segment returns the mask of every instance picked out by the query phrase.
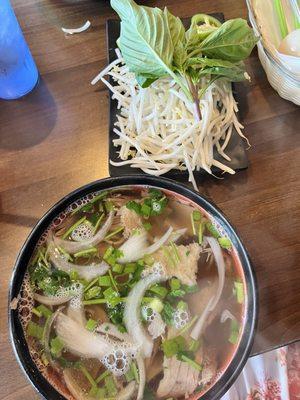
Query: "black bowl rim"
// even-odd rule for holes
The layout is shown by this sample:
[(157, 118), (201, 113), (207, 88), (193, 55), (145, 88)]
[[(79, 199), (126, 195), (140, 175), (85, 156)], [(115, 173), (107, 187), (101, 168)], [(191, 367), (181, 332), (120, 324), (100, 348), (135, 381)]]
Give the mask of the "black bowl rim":
[(256, 279), (248, 253), (235, 229), (222, 212), (213, 202), (184, 184), (166, 178), (147, 176), (128, 176), (105, 178), (92, 182), (73, 191), (64, 197), (51, 207), (36, 224), (28, 236), (20, 251), (14, 266), (10, 282), (8, 302), (8, 316), (10, 339), (18, 363), (28, 379), (41, 396), (47, 399), (66, 400), (41, 374), (32, 360), (26, 342), (21, 324), (19, 320), (17, 310), (10, 309), (10, 303), (19, 293), (25, 271), (21, 268), (28, 265), (29, 260), (39, 238), (58, 214), (66, 209), (72, 202), (92, 192), (130, 185), (151, 186), (173, 191), (189, 199), (202, 207), (224, 227), (237, 251), (247, 284), (248, 307), (243, 334), (238, 349), (226, 370), (221, 377), (200, 399), (205, 400), (217, 400), (229, 389), (240, 373), (250, 354), (252, 346), (257, 323), (258, 305), (258, 297)]

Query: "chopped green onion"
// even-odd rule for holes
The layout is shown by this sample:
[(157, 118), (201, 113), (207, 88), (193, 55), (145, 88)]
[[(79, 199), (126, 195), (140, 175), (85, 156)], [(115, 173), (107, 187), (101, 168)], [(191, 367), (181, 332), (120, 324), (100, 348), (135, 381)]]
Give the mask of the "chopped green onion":
[(98, 322), (97, 321), (90, 318), (87, 322), (85, 326), (86, 329), (92, 332), (94, 331), (98, 324)]
[(109, 397), (110, 396), (115, 396), (117, 393), (117, 388), (114, 381), (112, 376), (106, 376), (104, 380), (105, 380), (105, 387), (107, 391)]
[(76, 258), (80, 257), (84, 257), (89, 256), (98, 252), (98, 248), (94, 247), (93, 247), (86, 249), (78, 252), (74, 254), (75, 259)]
[(136, 268), (137, 270), (137, 265), (134, 263), (129, 263), (128, 265), (127, 263), (124, 269), (124, 273), (128, 274), (131, 273), (135, 272)]
[(235, 293), (237, 300), (238, 303), (241, 304), (244, 302), (244, 287), (242, 282), (235, 281), (234, 284)]
[(171, 248), (173, 251), (174, 257), (176, 262), (178, 263), (180, 262), (180, 258), (177, 247), (173, 241), (171, 241), (170, 244)]
[(111, 246), (109, 246), (105, 251), (104, 256), (103, 254), (103, 259), (105, 260), (113, 254), (114, 248)]
[(114, 210), (115, 208), (114, 203), (110, 201), (105, 201), (105, 208), (107, 212), (110, 212)]
[(179, 332), (181, 334), (182, 334), (188, 331), (194, 324), (199, 317), (198, 315), (195, 315), (190, 322), (185, 325)]
[(175, 290), (180, 289), (181, 285), (180, 280), (176, 278), (172, 278), (169, 282), (169, 283), (171, 290)]
[(48, 366), (49, 365), (49, 361), (45, 354), (46, 353), (42, 353), (41, 358), (42, 361), (45, 366)]
[(64, 239), (68, 238), (73, 231), (75, 229), (86, 220), (86, 217), (85, 216), (83, 217), (77, 221), (66, 231), (62, 237), (62, 239)]
[(91, 385), (93, 387), (97, 387), (97, 383), (96, 382), (91, 375), (84, 365), (81, 364), (79, 368), (80, 368), (80, 369), (87, 379)]
[(112, 271), (118, 274), (121, 274), (123, 271), (123, 267), (124, 269), (123, 265), (117, 263), (112, 267)]
[(201, 245), (203, 241), (203, 234), (205, 223), (201, 222), (200, 223), (198, 229), (198, 243)]
[(181, 358), (181, 360), (189, 364), (191, 367), (200, 372), (202, 370), (202, 366), (193, 360), (189, 358), (185, 355), (182, 355)]
[(42, 313), (40, 312), (35, 308), (33, 308), (32, 311), (33, 315), (34, 314), (39, 318), (43, 317), (42, 316)]
[(151, 207), (145, 204), (142, 204), (141, 209), (141, 211), (140, 209), (142, 215), (146, 218), (148, 218), (150, 216), (151, 212)]
[(200, 345), (200, 341), (198, 340), (190, 339), (189, 350), (189, 351), (196, 352), (198, 349)]
[(116, 291), (111, 287), (107, 288), (103, 293), (103, 294), (106, 299), (115, 298), (113, 297), (118, 297), (118, 292)]
[(98, 286), (92, 286), (85, 294), (85, 300), (89, 300), (100, 297), (101, 292), (101, 288)]
[(69, 274), (71, 280), (75, 281), (78, 280), (79, 276), (77, 271), (75, 270), (71, 270)]
[(177, 305), (177, 309), (181, 311), (186, 311), (188, 308), (188, 304), (182, 300), (180, 300)]
[(168, 262), (171, 262), (172, 266), (176, 268), (176, 263), (173, 258), (172, 255), (169, 250), (168, 247), (164, 246), (163, 249), (163, 251), (166, 257)]
[(98, 278), (97, 277), (99, 286), (110, 287), (112, 283), (111, 280), (110, 276), (106, 275), (103, 275)]
[(117, 293), (118, 293), (118, 288), (115, 280), (110, 269), (109, 268), (108, 273), (109, 274), (112, 284), (112, 285)]
[(190, 216), (192, 228), (193, 235), (196, 235), (195, 222), (194, 223), (193, 212)]
[(101, 374), (96, 380), (97, 385), (99, 383), (108, 376), (110, 375), (110, 372), (107, 370)]
[(212, 235), (214, 237), (217, 239), (221, 236), (220, 235), (218, 231), (211, 222), (207, 222), (206, 225), (206, 227), (208, 230)]
[(152, 255), (148, 254), (147, 253), (144, 257), (144, 259), (143, 259), (146, 265), (151, 266), (154, 264), (155, 260)]
[(168, 289), (166, 287), (156, 284), (149, 288), (149, 291), (156, 294), (162, 298), (165, 298), (168, 293)]
[(63, 248), (59, 246), (57, 247), (59, 251), (62, 255), (66, 256), (66, 257), (69, 261), (73, 261), (73, 260), (72, 256), (63, 249)]
[(230, 249), (232, 245), (231, 242), (228, 238), (224, 237), (219, 237), (218, 240), (219, 243), (222, 248), (226, 249)]
[(230, 343), (235, 344), (237, 343), (239, 336), (239, 325), (237, 321), (235, 320), (231, 320), (231, 324), (230, 329), (231, 330), (229, 339), (228, 339)]
[(39, 312), (45, 317), (47, 318), (50, 317), (53, 313), (49, 308), (42, 304), (41, 304), (35, 309)]
[(159, 298), (155, 297), (154, 297), (151, 302), (149, 302), (148, 306), (153, 310), (159, 313), (163, 310), (164, 306), (162, 302)]
[(187, 285), (183, 284), (182, 287), (183, 290), (187, 293), (193, 293), (198, 292), (199, 289), (197, 284), (193, 285)]
[(104, 240), (107, 240), (111, 238), (124, 230), (124, 227), (119, 227), (112, 232), (105, 236)]
[(181, 351), (185, 351), (186, 342), (183, 336), (179, 335), (171, 339), (167, 339), (163, 341), (161, 346), (165, 356), (169, 358), (175, 355)]
[(152, 227), (151, 223), (149, 222), (145, 222), (144, 221), (143, 226), (146, 231), (149, 231)]
[(64, 343), (58, 338), (60, 337), (56, 337), (52, 339), (51, 338), (50, 345), (50, 350), (52, 355), (57, 358), (58, 357), (60, 357), (63, 349), (64, 347)]
[(43, 336), (44, 328), (31, 321), (29, 321), (27, 328), (27, 333), (28, 335), (36, 338), (40, 340), (42, 340)]
[(192, 213), (192, 217), (194, 221), (200, 221), (202, 217), (201, 212), (197, 210), (194, 210)]
[(98, 277), (93, 280), (85, 287), (84, 292), (88, 291), (88, 290), (98, 282)]
[(46, 258), (45, 257), (44, 253), (40, 250), (39, 249), (39, 253), (40, 257), (44, 263), (45, 265), (45, 266), (49, 267), (49, 264)]
[(125, 373), (125, 375), (126, 381), (129, 382), (133, 381), (135, 378), (135, 377), (131, 368)]
[(132, 362), (130, 368), (132, 372), (137, 383), (139, 383), (139, 372), (137, 367), (135, 363), (136, 362)]
[(89, 300), (85, 300), (83, 301), (83, 305), (101, 304), (106, 304), (115, 305), (122, 302), (126, 301), (126, 298), (125, 298), (118, 297), (109, 299), (105, 298), (102, 298)]
[(105, 214), (103, 212), (98, 219), (94, 227), (94, 234), (96, 233), (99, 227), (101, 222), (104, 217)]

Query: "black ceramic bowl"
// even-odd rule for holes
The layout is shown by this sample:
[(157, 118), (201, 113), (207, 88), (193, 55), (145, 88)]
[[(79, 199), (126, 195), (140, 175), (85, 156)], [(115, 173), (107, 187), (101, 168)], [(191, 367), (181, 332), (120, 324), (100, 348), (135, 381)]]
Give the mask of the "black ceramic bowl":
[[(19, 294), (27, 265), (38, 240), (54, 219), (72, 203), (88, 194), (96, 191), (110, 189), (130, 185), (153, 186), (174, 192), (194, 202), (208, 212), (222, 228), (226, 231), (236, 250), (243, 272), (246, 284), (247, 309), (244, 324), (244, 330), (237, 350), (220, 379), (205, 393), (201, 396), (201, 400), (215, 400), (220, 398), (231, 386), (241, 371), (249, 355), (252, 345), (257, 317), (257, 297), (254, 273), (246, 250), (235, 230), (222, 213), (217, 207), (198, 193), (187, 187), (171, 180), (146, 176), (129, 176), (127, 177), (108, 178), (91, 183), (72, 192), (57, 203), (43, 216), (33, 229), (23, 246), (20, 252), (13, 270), (9, 295), (9, 303)], [(9, 326), (12, 345), (18, 362), (31, 383), (44, 398), (54, 400), (65, 400), (63, 396), (54, 389), (42, 375), (31, 358), (26, 342), (21, 324), (18, 317), (18, 312), (9, 308)], [(195, 400), (198, 396), (190, 396)]]

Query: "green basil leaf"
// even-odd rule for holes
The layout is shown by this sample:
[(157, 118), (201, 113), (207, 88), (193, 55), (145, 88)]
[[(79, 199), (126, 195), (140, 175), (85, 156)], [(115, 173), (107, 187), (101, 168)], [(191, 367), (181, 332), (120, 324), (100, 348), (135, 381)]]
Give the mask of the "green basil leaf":
[(199, 72), (199, 77), (206, 75), (212, 75), (217, 76), (220, 78), (226, 78), (233, 82), (237, 82), (245, 80), (245, 68), (243, 67), (238, 66), (234, 66), (230, 68), (225, 67), (221, 67), (215, 66), (217, 67), (206, 68), (200, 71)]
[(164, 11), (165, 16), (168, 22), (169, 29), (174, 49), (174, 60), (173, 58), (174, 65), (180, 68), (183, 64), (187, 56), (185, 45), (186, 40), (185, 37), (185, 29), (181, 20), (177, 17), (170, 13), (166, 7)]
[(117, 42), (123, 57), (130, 71), (140, 75), (155, 77), (157, 78), (165, 76), (172, 71), (171, 69), (172, 65), (174, 49), (168, 25), (168, 21), (162, 9), (139, 6), (132, 0), (111, 0), (111, 6), (119, 15), (121, 19), (121, 27), (120, 36)]
[(228, 61), (237, 62), (247, 58), (250, 54), (258, 39), (254, 34), (253, 30), (249, 27), (246, 20), (238, 18), (236, 19), (228, 20), (206, 38), (200, 45), (200, 50), (202, 54), (211, 58), (223, 59)]
[(158, 78), (146, 76), (147, 75), (137, 74), (135, 76), (138, 83), (142, 88), (146, 88), (150, 86), (153, 82), (155, 82)]
[(192, 57), (187, 60), (186, 65), (189, 66), (209, 67), (220, 67), (231, 68), (236, 66), (236, 64), (232, 62), (220, 59), (214, 59), (203, 57)]

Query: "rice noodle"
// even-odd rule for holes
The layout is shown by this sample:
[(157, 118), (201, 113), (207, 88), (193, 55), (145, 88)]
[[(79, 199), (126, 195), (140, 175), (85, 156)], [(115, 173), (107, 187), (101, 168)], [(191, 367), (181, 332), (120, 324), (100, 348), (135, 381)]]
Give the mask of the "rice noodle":
[(211, 297), (202, 313), (194, 326), (190, 335), (194, 340), (198, 340), (198, 339), (202, 332), (206, 321), (208, 316), (214, 309), (218, 303), (220, 299), (223, 290), (225, 278), (225, 264), (221, 248), (218, 242), (215, 238), (211, 237), (205, 237), (212, 250), (214, 256), (218, 271), (218, 277), (219, 279), (218, 286), (215, 296)]
[[(118, 138), (114, 140), (114, 146), (118, 148), (119, 161), (109, 161), (115, 166), (129, 165), (134, 168), (139, 168), (145, 172), (157, 176), (164, 174), (172, 169), (187, 170), (190, 180), (196, 190), (197, 186), (194, 176), (194, 171), (203, 169), (210, 173), (212, 165), (227, 173), (234, 174), (234, 170), (214, 158), (214, 148), (226, 161), (230, 159), (225, 151), (234, 127), (239, 135), (247, 140), (241, 131), (243, 127), (238, 121), (236, 115), (238, 109), (237, 104), (232, 94), (231, 84), (224, 79), (220, 79), (209, 86), (200, 101), (202, 117), (200, 121), (196, 121), (194, 111), (194, 104), (187, 99), (178, 84), (168, 77), (159, 79), (146, 89), (141, 88), (137, 83), (134, 74), (129, 71), (123, 60), (119, 50), (116, 49), (117, 58), (98, 75), (91, 83), (95, 84), (99, 79), (107, 86), (112, 93), (112, 98), (117, 100), (118, 113), (114, 131)], [(105, 74), (111, 77), (113, 84), (104, 79)], [(203, 79), (202, 86), (206, 85), (207, 80)]]
[(233, 321), (237, 321), (236, 317), (228, 310), (226, 309), (222, 312), (220, 320), (221, 323), (224, 323), (229, 319)]

